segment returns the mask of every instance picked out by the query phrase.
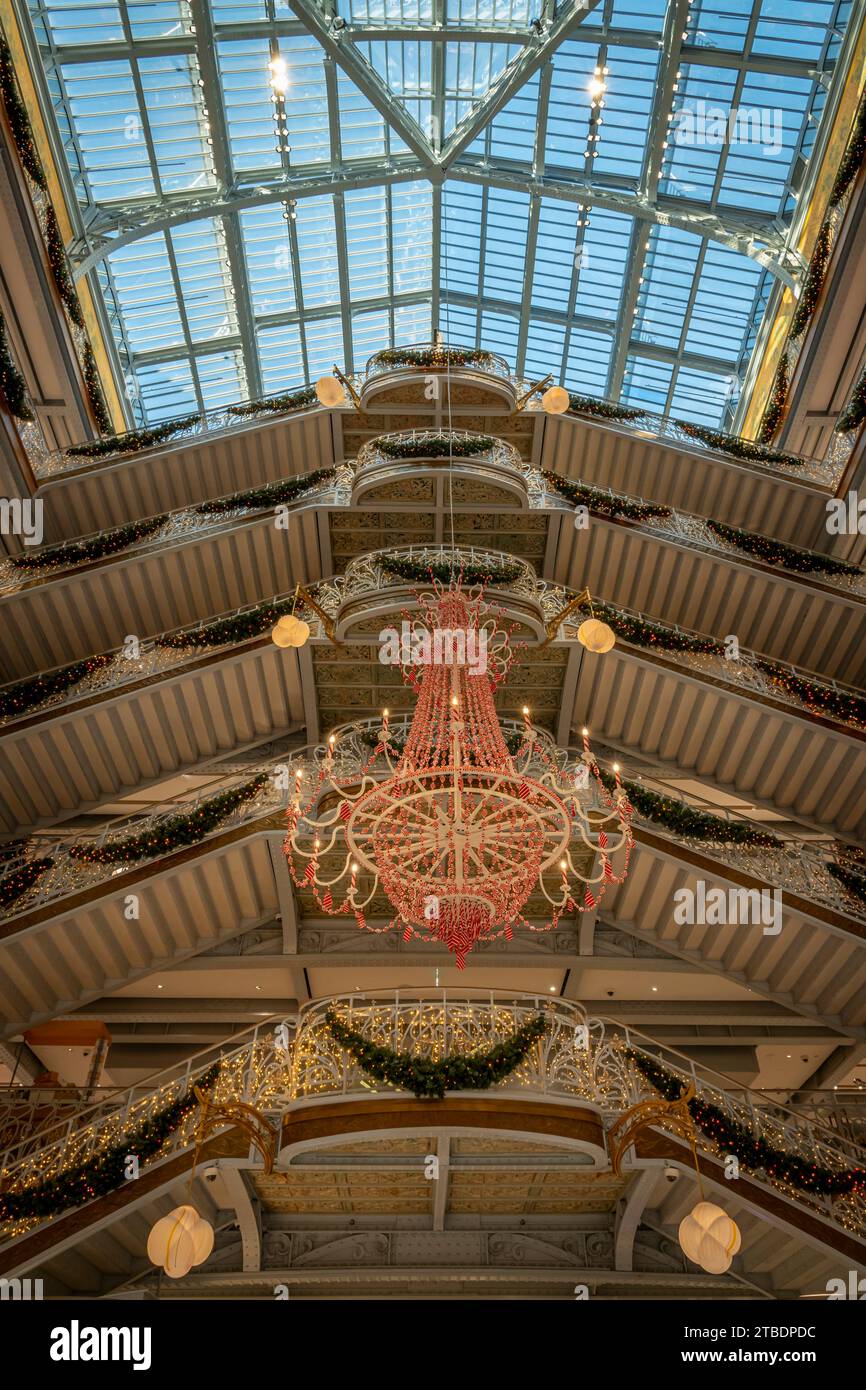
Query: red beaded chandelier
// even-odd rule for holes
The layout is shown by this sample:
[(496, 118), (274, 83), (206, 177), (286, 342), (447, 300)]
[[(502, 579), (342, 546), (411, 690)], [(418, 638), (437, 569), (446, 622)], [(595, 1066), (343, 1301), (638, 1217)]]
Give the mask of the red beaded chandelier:
[[(323, 913), (355, 916), (360, 927), (378, 931), (402, 929), (405, 938), (438, 939), (452, 952), (459, 969), (477, 941), (512, 935), (516, 925), (539, 931), (554, 928), (564, 912), (592, 910), (608, 884), (625, 879), (632, 842), (631, 809), (618, 778), (611, 794), (603, 784), (585, 735), (582, 759), (576, 761), (538, 739), (524, 710), (524, 728), (514, 755), (509, 753), (494, 705), (494, 693), (506, 678), (517, 651), (479, 588), (466, 592), (459, 583), (419, 597), (422, 622), (407, 617), (398, 664), (418, 698), (404, 746), (395, 746), (385, 713), (374, 754), (349, 777), (336, 776), (334, 737), (320, 753), (317, 785), (307, 791), (298, 773), (289, 812), (285, 849), (294, 883), (311, 891)], [(369, 927), (364, 913), (381, 887), (396, 914), (385, 928)], [(522, 913), (532, 893), (544, 899), (545, 926), (529, 923)]]

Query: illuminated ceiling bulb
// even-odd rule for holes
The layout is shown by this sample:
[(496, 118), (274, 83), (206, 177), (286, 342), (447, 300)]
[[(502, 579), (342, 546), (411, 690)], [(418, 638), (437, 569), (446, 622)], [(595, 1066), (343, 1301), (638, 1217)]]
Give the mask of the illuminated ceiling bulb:
[(318, 379), (315, 386), (315, 390), (318, 401), (325, 407), (334, 407), (343, 402), (345, 398), (343, 387), (334, 376), (330, 375)]
[(593, 618), (584, 621), (580, 626), (577, 633), (578, 639), (583, 646), (594, 653), (601, 654), (608, 652), (614, 645), (616, 640), (614, 631), (605, 623)]
[(271, 74), (269, 82), (274, 92), (283, 95), (288, 91), (289, 83), (288, 67), (285, 58), (277, 57), (270, 60), (268, 67)]
[(720, 1207), (708, 1202), (699, 1202), (680, 1224), (678, 1236), (681, 1247), (688, 1258), (707, 1272), (713, 1274), (724, 1274), (730, 1267), (733, 1257), (741, 1248), (741, 1234), (736, 1224)]
[(600, 76), (595, 76), (590, 79), (587, 89), (591, 98), (595, 99), (601, 96), (606, 91), (606, 84)]
[(542, 395), (541, 402), (543, 409), (549, 414), (562, 414), (569, 408), (569, 394), (562, 386), (551, 386)]

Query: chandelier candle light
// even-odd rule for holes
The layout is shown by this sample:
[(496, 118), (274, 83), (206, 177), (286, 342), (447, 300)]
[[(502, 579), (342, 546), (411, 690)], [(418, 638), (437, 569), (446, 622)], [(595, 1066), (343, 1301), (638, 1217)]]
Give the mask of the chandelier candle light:
[[(538, 931), (555, 927), (563, 913), (591, 911), (609, 883), (624, 880), (633, 841), (630, 825), (631, 809), (618, 777), (611, 793), (604, 788), (585, 733), (582, 761), (540, 748), (525, 708), (523, 741), (513, 757), (509, 754), (494, 706), (494, 694), (507, 677), (516, 650), (478, 587), (467, 591), (454, 581), (418, 598), (425, 626), (411, 626), (443, 659), (417, 666), (401, 665), (403, 677), (419, 697), (405, 743), (399, 750), (390, 742), (386, 710), (377, 747), (360, 772), (341, 780), (336, 776), (334, 735), (319, 753), (316, 786), (306, 789), (299, 769), (289, 810), (285, 849), (295, 885), (311, 892), (326, 915), (354, 915), (360, 927), (375, 931), (401, 929), (405, 939), (441, 940), (461, 970), (475, 942), (512, 935), (515, 925)], [(369, 927), (364, 913), (381, 888), (396, 913), (386, 927)], [(534, 926), (523, 914), (531, 894), (542, 897), (546, 924)], [(483, 669), (464, 660), (466, 652), (487, 651)]]

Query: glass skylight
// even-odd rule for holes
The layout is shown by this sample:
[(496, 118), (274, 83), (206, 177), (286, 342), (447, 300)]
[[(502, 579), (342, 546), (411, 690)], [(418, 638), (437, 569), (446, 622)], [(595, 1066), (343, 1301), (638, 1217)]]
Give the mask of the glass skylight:
[[(827, 97), (851, 0), (694, 0), (682, 44), (665, 29), (668, 0), (607, 0), (575, 14), (558, 47), (544, 47), (570, 9), (530, 0), (341, 0), (333, 8), (305, 0), (297, 13), (277, 0), (29, 0), (34, 31), (80, 222), (74, 256), (103, 300), (127, 387), (131, 420), (154, 419), (292, 388), (338, 365), (355, 372), (385, 344), (425, 340), (439, 326), (452, 341), (494, 348), (529, 380), (551, 373), (573, 390), (635, 401), (710, 423), (721, 422), (737, 390), (773, 281), (771, 272), (741, 247), (744, 226), (756, 245), (774, 245), (791, 215)], [(688, 138), (710, 121), (726, 131), (721, 140)]]

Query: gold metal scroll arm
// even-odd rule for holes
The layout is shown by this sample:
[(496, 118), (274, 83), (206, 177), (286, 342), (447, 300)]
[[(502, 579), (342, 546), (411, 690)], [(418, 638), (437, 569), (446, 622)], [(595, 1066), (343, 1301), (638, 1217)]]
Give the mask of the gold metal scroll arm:
[(354, 385), (335, 363), (333, 369), (334, 375), (348, 393), (356, 410), (360, 411), (361, 407), (361, 399)]
[(515, 411), (522, 411), (533, 395), (544, 390), (553, 380), (553, 375), (549, 373), (546, 377), (534, 383), (519, 397), (515, 403)]
[(621, 1115), (608, 1132), (608, 1143), (613, 1173), (620, 1177), (622, 1160), (626, 1152), (643, 1130), (653, 1127), (668, 1127), (690, 1143), (694, 1153), (695, 1143), (695, 1128), (687, 1103), (696, 1096), (694, 1083), (689, 1083), (688, 1088), (678, 1100), (669, 1102), (660, 1098), (643, 1101), (632, 1107)]
[(547, 636), (540, 649), (545, 648), (555, 637), (561, 625), (570, 614), (589, 603), (591, 612), (591, 597), (589, 589), (585, 588), (577, 595), (557, 614), (547, 622), (546, 627)]
[(265, 1117), (253, 1107), (243, 1102), (231, 1101), (221, 1104), (210, 1102), (209, 1095), (195, 1088), (194, 1093), (201, 1107), (201, 1115), (196, 1131), (196, 1150), (193, 1167), (194, 1172), (199, 1150), (210, 1133), (230, 1126), (241, 1130), (248, 1138), (261, 1157), (265, 1174), (272, 1172), (276, 1155), (277, 1135)]
[(333, 621), (317, 603), (303, 586), (298, 581), (294, 595), (295, 604), (300, 599), (318, 616), (321, 622), (326, 636), (336, 646), (341, 646), (335, 636), (335, 626)]

